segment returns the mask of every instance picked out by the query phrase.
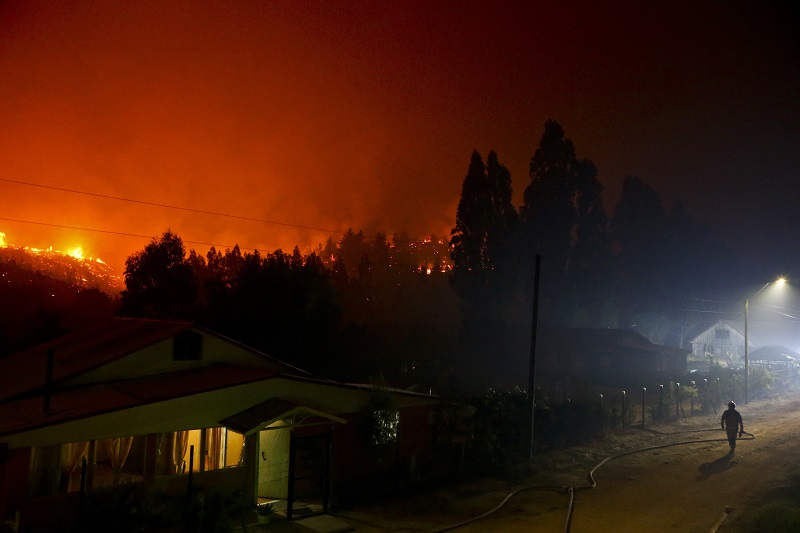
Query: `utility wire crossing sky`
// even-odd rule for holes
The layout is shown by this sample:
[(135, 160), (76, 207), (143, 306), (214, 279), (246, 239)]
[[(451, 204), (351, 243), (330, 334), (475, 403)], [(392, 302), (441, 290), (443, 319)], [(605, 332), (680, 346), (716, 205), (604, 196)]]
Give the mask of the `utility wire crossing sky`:
[[(448, 237), (472, 150), (495, 151), (512, 176), (516, 206), (528, 181), (528, 166), (548, 118), (558, 120), (580, 155), (596, 163), (609, 215), (617, 203), (623, 177), (634, 174), (658, 191), (667, 205), (680, 198), (693, 215), (771, 274), (781, 266), (800, 264), (800, 186), (800, 75), (796, 15), (789, 2), (664, 4), (644, 2), (569, 3), (463, 0), (384, 2), (337, 2), (321, 1), (206, 3), (57, 2), (12, 0), (0, 3), (0, 172), (0, 230), (15, 244), (66, 249), (77, 245), (121, 269), (124, 258), (145, 246), (139, 235), (159, 236), (168, 227), (187, 241), (233, 243), (264, 250), (301, 248), (304, 253), (349, 228), (407, 234), (413, 241), (430, 234)], [(66, 191), (85, 191), (109, 199), (138, 199), (142, 203), (110, 204)], [(68, 228), (104, 228), (118, 235), (80, 231)], [(40, 184), (37, 192), (16, 182)], [(226, 214), (225, 220), (199, 214)]]

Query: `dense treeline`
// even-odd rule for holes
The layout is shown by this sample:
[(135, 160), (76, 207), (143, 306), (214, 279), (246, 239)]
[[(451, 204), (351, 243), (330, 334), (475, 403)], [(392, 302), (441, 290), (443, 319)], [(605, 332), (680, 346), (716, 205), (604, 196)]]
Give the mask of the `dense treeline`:
[[(330, 378), (366, 380), (380, 375), (393, 384), (409, 388), (445, 388), (443, 365), (451, 359), (451, 352), (457, 343), (458, 308), (446, 274), (442, 272), (440, 255), (447, 245), (429, 246), (396, 237), (391, 244), (381, 232), (369, 243), (360, 232), (348, 231), (339, 243), (329, 242), (317, 252), (302, 255), (297, 247), (290, 255), (279, 250), (264, 256), (258, 253), (242, 253), (238, 247), (221, 252), (212, 248), (204, 258), (192, 250), (187, 253), (180, 237), (169, 231), (127, 259), (121, 313), (130, 316), (189, 319), (301, 368)], [(439, 269), (427, 268), (434, 263)]]

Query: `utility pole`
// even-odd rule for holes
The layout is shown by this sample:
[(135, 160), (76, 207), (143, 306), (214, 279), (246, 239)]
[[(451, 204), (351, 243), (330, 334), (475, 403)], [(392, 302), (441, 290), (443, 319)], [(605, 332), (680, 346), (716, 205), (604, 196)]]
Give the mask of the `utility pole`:
[(540, 255), (535, 256), (534, 282), (533, 291), (532, 316), (531, 338), (529, 366), (528, 389), (530, 416), (529, 460), (533, 461), (534, 433), (535, 397), (535, 360), (537, 333), (538, 317), (539, 282), (540, 276)]
[(749, 299), (745, 299), (744, 324), (744, 362), (745, 366), (744, 373), (744, 394), (745, 404), (749, 404), (749, 349), (748, 326), (749, 303)]

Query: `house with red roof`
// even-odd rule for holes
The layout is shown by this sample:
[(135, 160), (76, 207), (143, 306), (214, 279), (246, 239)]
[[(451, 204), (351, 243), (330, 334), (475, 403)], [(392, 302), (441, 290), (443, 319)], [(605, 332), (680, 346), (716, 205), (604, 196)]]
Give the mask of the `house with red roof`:
[(370, 400), (383, 393), (393, 407), (389, 427), (395, 438), (393, 467), (412, 468), (432, 450), (431, 413), (438, 399), (429, 395), (331, 381), (313, 375), (189, 322), (115, 318), (0, 360), (0, 520), (20, 530), (47, 531), (55, 513), (80, 514), (85, 496), (94, 490), (134, 484), (159, 487), (166, 491), (190, 491), (193, 484), (228, 491), (252, 506), (268, 501), (282, 503), (288, 519), (310, 501), (324, 512), (331, 501), (375, 475), (377, 466), (365, 422)]

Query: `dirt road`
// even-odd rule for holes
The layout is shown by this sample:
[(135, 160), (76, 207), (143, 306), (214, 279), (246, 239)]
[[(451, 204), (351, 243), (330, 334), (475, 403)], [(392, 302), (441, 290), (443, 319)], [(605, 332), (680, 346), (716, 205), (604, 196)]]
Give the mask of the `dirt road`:
[[(427, 495), (426, 501), (409, 502), (391, 509), (362, 509), (349, 515), (356, 531), (436, 531), (465, 521), (495, 507), (512, 491), (529, 486), (549, 485), (574, 488), (572, 519), (568, 529), (572, 533), (643, 532), (732, 533), (734, 518), (759, 495), (800, 469), (800, 398), (780, 400), (753, 402), (739, 409), (744, 418), (746, 430), (754, 435), (756, 439), (740, 441), (735, 455), (729, 456), (724, 432), (719, 429), (719, 415), (694, 416), (669, 426), (660, 426), (653, 430), (634, 429), (596, 446), (565, 450), (545, 459), (548, 467), (524, 485), (510, 487), (498, 482), (485, 481), (449, 494)], [(565, 532), (571, 492), (564, 490), (523, 490), (512, 497), (497, 511), (487, 517), (451, 530), (458, 532)], [(691, 443), (642, 451), (611, 459), (598, 468), (593, 476), (598, 486), (589, 489), (588, 472), (605, 458), (635, 450), (687, 441)]]

